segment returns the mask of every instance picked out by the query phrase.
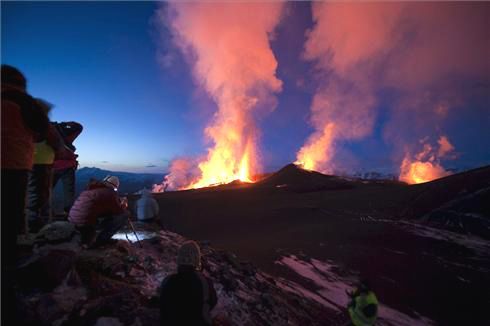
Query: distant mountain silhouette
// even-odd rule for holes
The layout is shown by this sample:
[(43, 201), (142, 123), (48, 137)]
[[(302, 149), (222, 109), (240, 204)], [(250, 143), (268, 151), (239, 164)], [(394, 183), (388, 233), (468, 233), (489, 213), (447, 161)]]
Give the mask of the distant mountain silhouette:
[(153, 184), (161, 183), (165, 175), (166, 174), (140, 173), (118, 172), (100, 169), (93, 167), (85, 167), (78, 170), (76, 175), (77, 181), (76, 189), (77, 193), (81, 192), (86, 186), (91, 178), (101, 180), (108, 175), (113, 175), (119, 178), (120, 182), (119, 193), (133, 193), (145, 187), (147, 188), (151, 188)]

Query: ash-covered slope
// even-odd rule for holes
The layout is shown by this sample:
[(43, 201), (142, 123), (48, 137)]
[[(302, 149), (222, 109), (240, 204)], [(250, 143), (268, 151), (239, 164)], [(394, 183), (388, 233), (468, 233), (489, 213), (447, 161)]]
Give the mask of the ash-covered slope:
[(305, 170), (294, 164), (288, 164), (277, 172), (258, 182), (255, 186), (260, 187), (273, 187), (282, 188), (296, 192), (305, 192), (325, 190), (332, 190), (349, 189), (355, 186), (356, 182), (344, 179), (340, 177), (323, 174), (315, 171)]
[[(381, 302), (387, 307), (398, 312), (385, 317), (384, 324), (395, 325), (429, 324), (428, 319), (442, 325), (485, 324), (486, 298), (481, 289), (489, 287), (489, 242), (479, 237), (448, 231), (444, 224), (436, 228), (420, 223), (421, 218), (429, 212), (448, 204), (463, 193), (464, 186), (468, 201), (457, 201), (462, 213), (471, 211), (475, 207), (473, 199), (484, 202), (485, 192), (479, 193), (489, 178), (480, 171), (453, 176), (429, 183), (411, 186), (404, 183), (357, 180), (344, 180), (353, 186), (349, 189), (332, 190), (300, 191), (288, 191), (287, 183), (309, 183), (301, 180), (310, 178), (315, 185), (318, 174), (290, 167), (261, 182), (237, 189), (229, 189), (215, 192), (199, 189), (191, 191), (162, 193), (156, 196), (162, 209), (161, 222), (169, 229), (194, 239), (208, 240), (227, 248), (255, 263), (277, 279), (285, 279), (295, 283), (285, 288), (310, 297), (329, 308), (332, 300), (343, 307), (346, 299), (335, 282), (340, 280), (344, 288), (353, 284), (349, 279), (361, 275), (370, 279)], [(318, 179), (327, 183), (336, 179), (320, 175)], [(416, 214), (403, 215), (412, 205)], [(338, 267), (335, 276), (326, 264)], [(407, 315), (420, 321), (409, 320)], [(441, 196), (447, 191), (449, 196)], [(419, 206), (425, 210), (415, 210)]]
[(448, 229), (462, 233), (467, 233), (476, 234), (485, 238), (490, 239), (490, 166), (480, 168), (460, 173), (419, 185), (410, 186), (412, 194), (407, 203), (408, 203), (401, 215), (404, 218), (417, 218), (431, 225)]
[[(164, 277), (176, 271), (175, 260), (178, 248), (186, 239), (174, 233), (138, 225), (142, 246), (121, 240), (117, 244), (94, 250), (82, 250), (78, 242), (79, 238), (70, 223), (57, 222), (39, 233), (33, 253), (25, 246), (24, 258), (17, 271), (17, 297), (22, 325), (159, 325), (159, 308), (158, 288)], [(212, 279), (218, 294), (218, 306), (211, 312), (216, 325), (317, 325), (336, 324), (339, 317), (333, 310), (327, 309), (314, 300), (285, 290), (285, 281), (271, 277), (248, 263), (241, 262), (232, 254), (202, 244), (204, 274)], [(123, 234), (118, 236), (125, 239)]]

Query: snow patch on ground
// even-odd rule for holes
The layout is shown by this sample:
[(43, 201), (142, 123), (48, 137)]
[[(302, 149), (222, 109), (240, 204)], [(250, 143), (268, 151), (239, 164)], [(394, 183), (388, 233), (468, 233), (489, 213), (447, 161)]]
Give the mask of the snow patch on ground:
[[(336, 272), (337, 266), (331, 261), (322, 261), (314, 259), (303, 260), (294, 255), (283, 256), (283, 257), (274, 263), (290, 269), (305, 279), (313, 283), (315, 290), (307, 289), (303, 286), (297, 283), (284, 279), (280, 279), (279, 286), (286, 290), (309, 298), (324, 306), (334, 310), (340, 313), (344, 311), (350, 299), (347, 294), (347, 291), (353, 291), (355, 279), (341, 276)], [(432, 320), (416, 313), (414, 318), (380, 303), (379, 312), (378, 325), (385, 325), (409, 326), (418, 325), (431, 325), (435, 324)]]
[[(201, 250), (203, 266), (202, 273), (212, 280), (218, 296), (218, 303), (211, 313), (212, 318), (226, 325), (330, 325), (332, 310), (328, 311), (314, 300), (307, 300), (306, 296), (297, 296), (296, 292), (286, 291), (277, 285), (276, 279), (243, 262), (229, 260), (230, 254), (223, 251), (216, 250), (207, 245), (201, 244)], [(140, 293), (149, 298), (154, 296), (163, 279), (177, 270), (176, 262), (177, 252), (186, 239), (177, 234), (166, 231), (154, 232), (155, 238), (151, 241), (142, 241), (142, 246), (125, 244), (134, 256), (140, 257), (139, 261), (144, 272), (136, 274), (131, 272), (130, 275), (138, 286)], [(136, 224), (137, 232), (144, 232)], [(315, 319), (311, 316), (320, 316), (322, 319)]]
[(415, 312), (417, 317), (413, 318), (403, 313), (382, 304), (379, 304), (379, 320), (378, 325), (398, 325), (402, 326), (406, 325), (408, 326), (412, 325), (414, 326), (433, 325), (437, 324), (434, 321)]
[[(368, 216), (366, 217), (360, 217), (361, 221), (368, 222), (381, 222), (393, 224), (403, 227), (407, 231), (411, 233), (422, 237), (431, 238), (437, 240), (451, 242), (471, 250), (475, 253), (476, 256), (487, 259), (490, 255), (490, 241), (484, 239), (477, 236), (465, 234), (456, 233), (448, 230), (436, 228), (409, 221), (400, 221), (389, 219), (372, 218)], [(470, 213), (465, 215), (474, 217), (485, 218), (479, 215)], [(404, 254), (401, 251), (400, 254)]]
[[(303, 277), (313, 282), (318, 289), (316, 292), (324, 301), (330, 303), (327, 305), (334, 307), (335, 310), (340, 311), (348, 304), (348, 298), (345, 291), (352, 289), (345, 282), (340, 279), (336, 273), (331, 271), (336, 267), (333, 264), (312, 259), (308, 262), (304, 261), (293, 255), (289, 256), (286, 256), (276, 263), (286, 266)], [(305, 293), (310, 292), (309, 290), (303, 289)], [(289, 286), (296, 287), (291, 285)]]
[(488, 257), (490, 253), (490, 242), (481, 238), (474, 236), (462, 234), (457, 233), (442, 229), (438, 229), (415, 223), (404, 221), (398, 222), (403, 225), (408, 226), (406, 229), (410, 232), (417, 235), (424, 237), (431, 238), (438, 240), (452, 242), (469, 249), (473, 250), (475, 254), (481, 257)]

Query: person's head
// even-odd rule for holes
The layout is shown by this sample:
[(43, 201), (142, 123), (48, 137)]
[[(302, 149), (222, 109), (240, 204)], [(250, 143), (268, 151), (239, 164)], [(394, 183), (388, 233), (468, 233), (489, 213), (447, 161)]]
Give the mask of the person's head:
[(144, 188), (140, 191), (141, 197), (150, 197), (151, 193), (151, 191), (149, 190), (150, 189)]
[(1, 68), (1, 81), (2, 85), (6, 85), (21, 89), (21, 90), (25, 91), (26, 89), (27, 83), (26, 79), (22, 73), (16, 68), (9, 65), (3, 65), (2, 63)]
[(359, 284), (358, 288), (361, 293), (369, 292), (371, 289), (370, 283), (368, 279), (364, 278), (362, 278), (359, 283)]
[(177, 262), (178, 267), (180, 268), (185, 266), (194, 268), (196, 270), (201, 270), (201, 256), (200, 249), (198, 245), (195, 241), (186, 241), (180, 248), (178, 253)]
[(110, 176), (106, 176), (103, 180), (103, 183), (107, 186), (112, 188), (115, 190), (117, 190), (119, 187), (120, 183), (118, 177), (108, 175)]

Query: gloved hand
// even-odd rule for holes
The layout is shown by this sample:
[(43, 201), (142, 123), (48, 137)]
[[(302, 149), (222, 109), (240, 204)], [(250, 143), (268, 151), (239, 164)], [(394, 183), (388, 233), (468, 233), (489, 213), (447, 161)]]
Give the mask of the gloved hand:
[(127, 197), (122, 197), (120, 198), (121, 206), (123, 209), (127, 209), (128, 207), (128, 201)]

